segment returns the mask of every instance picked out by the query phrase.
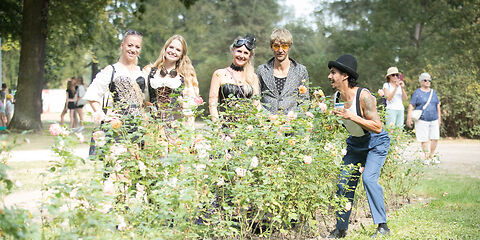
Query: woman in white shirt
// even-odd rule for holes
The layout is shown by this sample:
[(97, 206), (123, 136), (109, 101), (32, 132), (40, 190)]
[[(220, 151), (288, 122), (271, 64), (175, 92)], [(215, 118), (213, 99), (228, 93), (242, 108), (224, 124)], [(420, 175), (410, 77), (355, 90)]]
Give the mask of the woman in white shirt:
[(387, 73), (385, 77), (387, 82), (383, 86), (384, 95), (387, 100), (386, 113), (386, 125), (395, 125), (399, 127), (403, 127), (404, 123), (404, 108), (403, 101), (407, 100), (407, 95), (404, 88), (405, 86), (404, 81), (399, 78), (400, 74), (397, 67), (390, 67), (387, 71)]
[(138, 116), (143, 114), (144, 103), (145, 81), (146, 74), (142, 70), (136, 63), (142, 47), (142, 34), (134, 30), (130, 30), (125, 33), (120, 46), (121, 51), (121, 55), (117, 63), (108, 66), (98, 73), (88, 88), (83, 98), (89, 102), (94, 112), (94, 119), (99, 122), (107, 120), (103, 109), (108, 101), (108, 97), (104, 100), (104, 96), (110, 92), (112, 96), (114, 114), (118, 116), (127, 115)]

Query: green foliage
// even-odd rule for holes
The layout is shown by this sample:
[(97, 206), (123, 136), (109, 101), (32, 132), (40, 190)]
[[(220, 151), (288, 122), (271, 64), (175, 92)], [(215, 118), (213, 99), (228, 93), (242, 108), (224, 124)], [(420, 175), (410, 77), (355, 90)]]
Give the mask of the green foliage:
[(35, 227), (32, 221), (32, 216), (28, 211), (14, 207), (6, 207), (4, 200), (5, 196), (11, 193), (15, 185), (11, 178), (7, 172), (9, 168), (6, 163), (10, 152), (12, 148), (12, 145), (8, 145), (5, 139), (5, 135), (0, 136), (0, 142), (2, 145), (0, 149), (0, 200), (1, 204), (0, 209), (0, 237), (3, 239), (33, 239), (35, 235)]
[(19, 40), (20, 36), (20, 32), (21, 28), (20, 29), (22, 18), (22, 13), (23, 1), (11, 0), (4, 0), (0, 6), (0, 19), (3, 19), (0, 22), (0, 36), (2, 39), (2, 41), (9, 40)]
[[(98, 153), (96, 157), (86, 162), (72, 154), (72, 148), (78, 140), (64, 129), (51, 127), (51, 132), (59, 135), (54, 150), (60, 158), (53, 162), (46, 176), (49, 181), (44, 190), (49, 196), (43, 207), (42, 227), (46, 238), (120, 238), (161, 239), (222, 238), (241, 238), (283, 236), (293, 234), (301, 238), (316, 235), (320, 222), (329, 220), (328, 216), (346, 200), (335, 196), (337, 175), (345, 145), (346, 132), (338, 122), (338, 117), (323, 111), (318, 102), (306, 102), (301, 113), (290, 113), (286, 115), (271, 115), (255, 108), (250, 101), (232, 99), (225, 112), (221, 112), (221, 122), (206, 120), (206, 126), (194, 130), (181, 121), (164, 122), (160, 120), (124, 117), (102, 124), (102, 130), (94, 133)], [(399, 152), (406, 140), (406, 136), (397, 129), (392, 131), (392, 146), (397, 146), (390, 153), (382, 174), (382, 183), (391, 203), (406, 197), (417, 178), (401, 158)]]
[[(327, 55), (334, 59), (344, 53), (351, 53), (356, 56), (359, 63), (358, 70), (360, 74), (359, 84), (370, 89), (380, 89), (384, 81), (384, 75), (388, 67), (397, 66), (405, 75), (407, 94), (411, 94), (418, 86), (418, 76), (425, 71), (430, 71), (435, 81), (433, 87), (438, 91), (444, 112), (445, 119), (441, 134), (445, 136), (478, 138), (478, 127), (475, 127), (476, 121), (470, 116), (480, 114), (479, 110), (475, 107), (468, 106), (462, 103), (464, 97), (470, 101), (476, 101), (480, 100), (475, 91), (478, 81), (479, 60), (471, 50), (479, 48), (479, 39), (480, 35), (478, 17), (480, 1), (449, 1), (445, 0), (435, 1), (431, 0), (421, 1), (408, 0), (400, 1), (391, 0), (373, 1), (369, 0), (355, 1), (340, 0), (328, 3), (328, 10), (322, 11), (327, 14), (333, 14), (339, 17), (338, 21), (324, 29), (329, 36), (328, 41)], [(452, 87), (460, 85), (465, 86), (461, 88)]]

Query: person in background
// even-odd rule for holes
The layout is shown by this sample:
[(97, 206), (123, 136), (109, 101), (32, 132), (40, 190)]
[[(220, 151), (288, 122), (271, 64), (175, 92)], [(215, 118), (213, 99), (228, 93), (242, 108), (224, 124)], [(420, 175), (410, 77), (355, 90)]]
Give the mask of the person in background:
[[(65, 116), (68, 112), (68, 96), (67, 94), (65, 101), (64, 107), (61, 113), (60, 118), (60, 125), (63, 125), (64, 124), (64, 120)], [(65, 83), (68, 87), (69, 82), (72, 81), (73, 78), (69, 78), (65, 80)]]
[[(245, 37), (237, 37), (234, 41), (230, 48), (232, 56), (232, 63), (228, 67), (216, 70), (213, 74), (211, 81), (209, 96), (209, 108), (212, 121), (222, 120), (219, 117), (219, 111), (224, 111), (226, 107), (234, 107), (236, 101), (239, 99), (251, 98), (255, 95), (259, 95), (259, 89), (258, 78), (254, 71), (253, 62), (255, 51), (254, 51), (256, 40), (254, 36), (248, 33)], [(230, 116), (223, 120), (229, 121), (233, 120), (236, 116)], [(260, 106), (258, 101), (253, 101), (253, 103), (258, 109)], [(229, 96), (233, 96), (236, 100), (229, 98)]]
[(378, 225), (376, 232), (372, 237), (389, 234), (390, 231), (388, 227), (382, 188), (378, 180), (390, 146), (390, 139), (386, 131), (382, 129), (382, 123), (376, 109), (376, 99), (367, 89), (356, 87), (358, 78), (357, 67), (357, 60), (351, 55), (346, 54), (341, 56), (335, 61), (330, 61), (328, 64), (330, 71), (329, 77), (332, 87), (338, 91), (334, 94), (334, 103), (343, 104), (343, 107), (335, 108), (332, 112), (336, 115), (341, 117), (344, 126), (351, 135), (346, 139), (347, 147), (347, 154), (343, 157), (337, 186), (338, 188), (337, 195), (346, 197), (348, 201), (342, 210), (336, 212), (337, 221), (335, 230), (331, 232), (328, 238), (342, 238), (346, 236), (356, 188), (361, 174), (363, 173), (362, 179), (374, 223)]
[(76, 113), (75, 110), (77, 98), (75, 90), (75, 81), (73, 78), (70, 82), (69, 80), (67, 84), (66, 97), (67, 107), (69, 112), (70, 122), (70, 128), (74, 128), (76, 119), (75, 114)]
[(261, 97), (262, 106), (272, 114), (285, 114), (291, 111), (298, 111), (299, 104), (309, 99), (308, 87), (309, 83), (308, 73), (305, 67), (288, 56), (293, 43), (293, 38), (290, 32), (286, 29), (274, 29), (270, 36), (270, 46), (274, 56), (266, 63), (259, 66), (256, 72), (258, 76), (260, 85)]
[(384, 97), (386, 98), (386, 125), (395, 125), (399, 127), (403, 127), (404, 123), (404, 110), (403, 101), (407, 101), (407, 95), (405, 91), (405, 85), (403, 80), (400, 80), (400, 73), (397, 67), (389, 67), (385, 76), (386, 82), (383, 86)]
[(0, 92), (0, 100), (1, 100), (3, 105), (5, 106), (6, 100), (6, 95), (8, 94), (7, 85), (6, 83), (2, 83), (2, 88)]
[(76, 96), (77, 100), (75, 108), (75, 114), (78, 118), (78, 125), (75, 126), (78, 127), (77, 131), (81, 131), (84, 129), (83, 122), (84, 121), (83, 108), (87, 101), (83, 99), (84, 94), (85, 96), (86, 91), (84, 83), (83, 78), (82, 76), (79, 76), (75, 78), (76, 85), (75, 90), (76, 88)]
[(7, 127), (10, 122), (13, 116), (14, 112), (14, 106), (13, 99), (13, 95), (9, 94), (7, 94), (6, 98), (6, 102), (5, 109), (7, 121)]
[(152, 105), (153, 111), (152, 113), (155, 118), (164, 121), (171, 121), (179, 118), (183, 116), (187, 117), (187, 125), (194, 128), (194, 117), (193, 108), (200, 102), (199, 89), (195, 71), (190, 59), (187, 55), (187, 44), (184, 38), (180, 35), (172, 35), (166, 42), (162, 48), (159, 56), (154, 64), (146, 66), (145, 70), (149, 72), (148, 83), (148, 105)]
[(432, 93), (431, 100), (423, 111), (419, 120), (415, 122), (415, 134), (418, 142), (420, 142), (424, 153), (425, 159), (433, 159), (440, 135), (441, 115), (441, 103), (435, 90), (431, 88), (432, 79), (429, 73), (423, 72), (419, 77), (420, 88), (416, 89), (412, 95), (409, 106), (407, 116), (407, 126), (411, 127), (412, 123), (412, 119), (411, 115), (413, 110), (421, 110), (426, 104)]
[(0, 100), (0, 130), (2, 130), (6, 129), (7, 125), (7, 118), (5, 112), (6, 114), (6, 110), (4, 105)]

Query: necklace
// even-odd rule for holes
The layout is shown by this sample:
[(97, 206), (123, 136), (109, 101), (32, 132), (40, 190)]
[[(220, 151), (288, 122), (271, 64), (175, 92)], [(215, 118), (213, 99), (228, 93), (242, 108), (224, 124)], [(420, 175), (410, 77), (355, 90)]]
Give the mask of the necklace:
[(244, 67), (242, 66), (237, 66), (232, 63), (230, 66), (230, 68), (231, 68), (235, 71), (239, 71), (240, 72), (244, 70)]

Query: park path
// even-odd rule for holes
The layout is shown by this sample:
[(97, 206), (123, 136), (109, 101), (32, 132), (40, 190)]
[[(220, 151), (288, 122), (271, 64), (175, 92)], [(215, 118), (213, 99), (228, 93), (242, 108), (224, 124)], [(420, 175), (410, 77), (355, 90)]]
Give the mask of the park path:
[[(480, 141), (476, 140), (441, 140), (437, 149), (440, 159), (440, 164), (431, 167), (439, 168), (440, 171), (449, 174), (454, 174), (468, 176), (476, 178), (480, 178)], [(7, 207), (15, 206), (29, 210), (33, 215), (40, 214), (39, 206), (42, 196), (40, 189), (26, 191), (16, 191), (6, 197), (4, 202)], [(55, 158), (54, 153), (47, 149), (35, 150), (11, 151), (11, 157), (7, 162), (20, 162), (43, 161), (49, 161)], [(407, 148), (406, 154), (414, 155), (418, 156), (420, 148), (418, 143), (414, 143)], [(88, 147), (83, 146), (73, 150), (76, 155), (84, 158), (88, 158)]]

